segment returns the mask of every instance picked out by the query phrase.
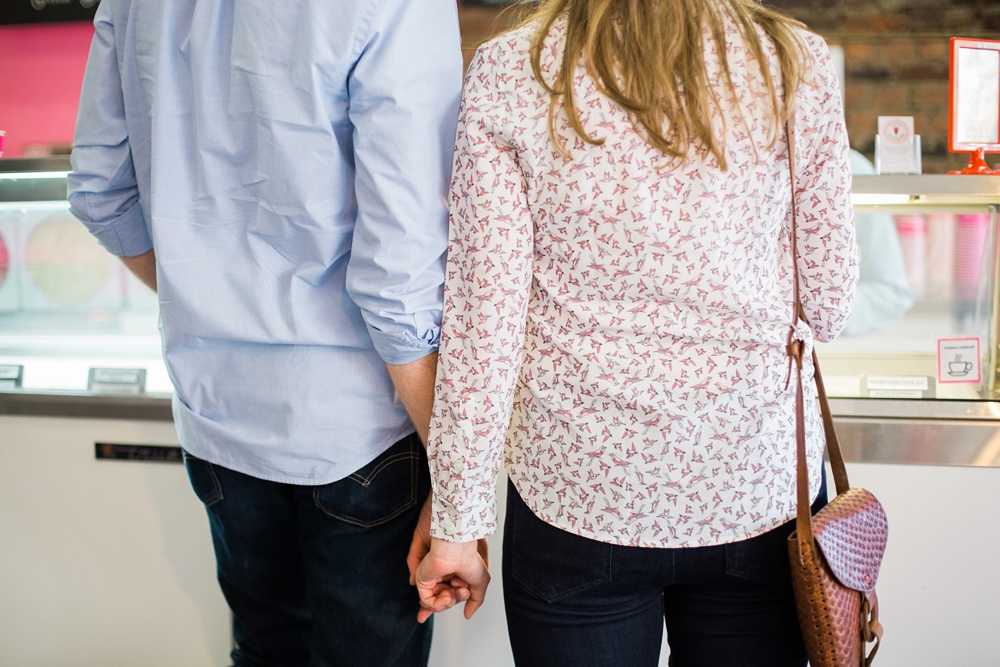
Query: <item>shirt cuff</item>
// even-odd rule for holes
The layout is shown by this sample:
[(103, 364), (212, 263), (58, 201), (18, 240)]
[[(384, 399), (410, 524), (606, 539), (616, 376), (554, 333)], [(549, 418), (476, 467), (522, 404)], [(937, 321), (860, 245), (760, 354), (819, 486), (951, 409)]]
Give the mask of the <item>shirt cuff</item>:
[(482, 506), (475, 509), (468, 509), (463, 512), (452, 503), (436, 494), (432, 500), (432, 509), (431, 536), (437, 539), (450, 542), (467, 542), (487, 537), (495, 532), (497, 527), (497, 519), (495, 503), (495, 497), (482, 498)]
[(377, 329), (369, 324), (368, 330), (378, 353), (387, 364), (396, 365), (403, 365), (420, 359), (436, 351), (439, 347), (440, 333), (440, 326), (429, 329), (420, 340), (408, 331), (388, 332)]
[(70, 210), (88, 229), (97, 239), (102, 246), (112, 254), (121, 257), (132, 257), (141, 255), (153, 249), (153, 245), (146, 225), (140, 204), (136, 202), (130, 209), (118, 217), (100, 222), (91, 221), (80, 215), (74, 210)]

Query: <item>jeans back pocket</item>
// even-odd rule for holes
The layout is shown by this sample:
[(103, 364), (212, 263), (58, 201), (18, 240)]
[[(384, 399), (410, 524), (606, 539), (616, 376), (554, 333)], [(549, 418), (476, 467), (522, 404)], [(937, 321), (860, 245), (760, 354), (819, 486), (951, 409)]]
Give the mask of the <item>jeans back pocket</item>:
[(550, 525), (533, 514), (519, 495), (515, 487), (510, 483), (508, 490), (507, 514), (505, 531), (509, 534), (509, 552), (505, 549), (504, 558), (511, 558), (511, 573), (514, 579), (526, 589), (549, 604), (611, 581), (611, 561), (612, 545), (583, 537)]
[(427, 465), (419, 439), (414, 434), (398, 442), (370, 463), (341, 480), (313, 488), (313, 499), (316, 507), (335, 519), (364, 528), (376, 526), (389, 521), (417, 504), (419, 495), (418, 488), (421, 475), (428, 476)]

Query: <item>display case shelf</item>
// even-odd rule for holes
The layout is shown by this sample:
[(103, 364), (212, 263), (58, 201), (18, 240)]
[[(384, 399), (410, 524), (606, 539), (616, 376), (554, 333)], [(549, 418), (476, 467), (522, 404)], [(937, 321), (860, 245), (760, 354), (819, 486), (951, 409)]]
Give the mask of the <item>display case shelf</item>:
[[(28, 414), (169, 420), (172, 386), (162, 359), (156, 296), (127, 272), (119, 260), (107, 253), (69, 212), (66, 178), (71, 168), (69, 158), (0, 159), (0, 377), (0, 410), (0, 414)], [(131, 372), (136, 382), (101, 382), (102, 375), (127, 376)]]
[(953, 214), (995, 212), (1000, 204), (1000, 177), (992, 176), (916, 175), (894, 175), (862, 176), (853, 177), (852, 199), (857, 213), (949, 213)]

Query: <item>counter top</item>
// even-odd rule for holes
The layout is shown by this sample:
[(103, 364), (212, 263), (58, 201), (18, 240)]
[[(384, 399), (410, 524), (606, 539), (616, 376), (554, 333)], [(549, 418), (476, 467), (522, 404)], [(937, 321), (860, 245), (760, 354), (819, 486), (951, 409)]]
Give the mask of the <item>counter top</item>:
[(144, 421), (172, 421), (171, 396), (156, 394), (137, 396), (101, 395), (84, 392), (54, 392), (16, 390), (8, 391), (0, 390), (0, 414), (7, 415), (88, 418), (99, 419), (120, 419)]
[(923, 420), (992, 421), (1000, 422), (1000, 401), (929, 400), (925, 399), (901, 400), (893, 399), (845, 398), (830, 398), (831, 409), (835, 418), (854, 417), (906, 420), (918, 419)]

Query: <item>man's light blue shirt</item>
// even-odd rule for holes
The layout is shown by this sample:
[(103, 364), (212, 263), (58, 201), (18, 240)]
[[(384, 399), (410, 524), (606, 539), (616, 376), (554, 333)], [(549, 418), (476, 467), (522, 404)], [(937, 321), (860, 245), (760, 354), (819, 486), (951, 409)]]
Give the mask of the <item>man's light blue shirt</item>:
[(164, 356), (175, 387), (174, 416), (182, 445), (195, 456), (265, 480), (321, 485), (343, 478), (414, 430), (393, 389), (384, 364), (404, 364), (433, 353), (438, 344), (447, 231), (446, 196), (461, 88), (462, 64), (455, 0), (103, 0), (98, 11), (75, 135), (69, 198), (73, 212), (112, 254), (133, 257), (155, 248)]

